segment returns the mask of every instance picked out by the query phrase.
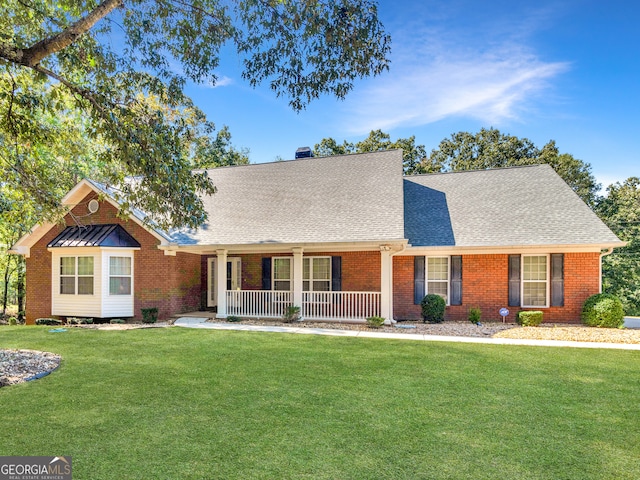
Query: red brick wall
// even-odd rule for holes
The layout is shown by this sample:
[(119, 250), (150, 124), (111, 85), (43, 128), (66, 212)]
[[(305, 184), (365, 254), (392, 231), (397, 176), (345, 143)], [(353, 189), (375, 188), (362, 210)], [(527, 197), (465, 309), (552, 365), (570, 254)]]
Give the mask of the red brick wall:
[[(135, 222), (117, 218), (117, 210), (107, 202), (101, 202), (99, 210), (94, 214), (88, 214), (87, 204), (90, 199), (98, 197), (92, 192), (85, 199), (72, 209), (72, 213), (85, 225), (118, 223), (141, 244), (141, 249), (134, 252), (134, 316), (141, 319), (141, 308), (155, 307), (159, 309), (159, 318), (164, 319), (174, 314), (200, 308), (200, 259), (198, 255), (179, 253), (175, 256), (165, 256), (163, 251), (156, 249), (160, 241)], [(67, 226), (77, 225), (71, 215), (66, 215), (64, 225), (54, 227), (31, 248), (30, 258), (26, 258), (26, 322), (32, 324), (38, 317), (47, 317), (51, 315), (51, 253), (47, 251), (47, 244)]]
[[(380, 292), (381, 260), (380, 252), (370, 251), (371, 252), (326, 252), (309, 254), (305, 256), (342, 256), (342, 291), (371, 291)], [(242, 279), (242, 290), (262, 290), (262, 257), (274, 257), (292, 256), (287, 254), (246, 254), (244, 255), (232, 255), (228, 257), (241, 257)], [(201, 283), (203, 291), (207, 291), (207, 259), (216, 255), (202, 256), (201, 265)]]
[[(476, 307), (482, 310), (483, 319), (497, 321), (501, 320), (498, 310), (502, 307), (506, 307), (511, 311), (507, 321), (515, 322), (515, 316), (521, 307), (508, 307), (508, 254), (497, 254), (495, 255), (463, 255), (462, 261), (463, 269), (462, 281), (463, 297), (463, 306), (447, 306), (445, 316), (445, 320), (466, 320), (470, 307)], [(536, 309), (544, 311), (544, 322), (579, 322), (582, 305), (589, 296), (599, 292), (599, 253), (566, 253), (564, 257), (564, 307), (555, 307)], [(420, 306), (413, 303), (414, 293), (414, 257), (399, 256), (393, 258), (394, 296), (394, 318), (398, 320), (414, 320), (421, 319)]]

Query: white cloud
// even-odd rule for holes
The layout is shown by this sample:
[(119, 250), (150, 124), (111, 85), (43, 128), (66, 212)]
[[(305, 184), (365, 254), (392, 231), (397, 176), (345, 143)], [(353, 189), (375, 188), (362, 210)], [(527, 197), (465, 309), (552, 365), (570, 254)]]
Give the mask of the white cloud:
[(490, 125), (499, 124), (502, 119), (518, 119), (551, 85), (551, 80), (570, 68), (567, 62), (544, 62), (526, 44), (528, 36), (536, 27), (497, 21), (489, 25), (479, 25), (474, 30), (451, 28), (450, 24), (446, 26), (425, 25), (420, 28), (415, 23), (394, 38), (394, 52), (390, 71), (383, 76), (363, 82), (344, 102), (342, 115), (345, 120), (345, 128), (352, 134), (362, 134), (376, 128), (389, 129), (400, 127), (425, 125), (448, 117), (457, 116), (478, 118)]
[(215, 84), (211, 82), (207, 83), (207, 87), (210, 88), (216, 88), (221, 87), (228, 86), (234, 83), (234, 81), (231, 77), (223, 76), (218, 78)]
[(515, 54), (502, 56), (488, 55), (460, 56), (453, 53), (445, 59), (432, 60), (416, 54), (413, 64), (398, 65), (390, 74), (369, 83), (345, 102), (347, 123), (354, 134), (366, 133), (373, 128), (389, 129), (401, 126), (423, 125), (452, 116), (468, 116), (478, 118), (493, 125), (504, 119), (516, 118), (532, 97), (541, 93), (549, 80), (568, 68), (567, 63), (545, 63), (533, 57)]

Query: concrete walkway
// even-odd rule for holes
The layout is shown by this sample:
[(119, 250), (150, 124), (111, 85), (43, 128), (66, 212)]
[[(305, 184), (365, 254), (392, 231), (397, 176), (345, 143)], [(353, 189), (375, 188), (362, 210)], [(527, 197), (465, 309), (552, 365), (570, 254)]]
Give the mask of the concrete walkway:
[(173, 324), (180, 327), (206, 329), (285, 333), (302, 334), (310, 334), (347, 337), (394, 339), (405, 340), (447, 342), (476, 343), (503, 345), (590, 348), (625, 350), (635, 350), (640, 351), (640, 344), (623, 344), (567, 341), (516, 339), (479, 337), (443, 336), (432, 335), (344, 330), (298, 327), (245, 325), (229, 323), (208, 323), (206, 318), (190, 317), (180, 317)]
[(624, 322), (625, 329), (626, 328), (640, 329), (640, 317), (625, 317)]

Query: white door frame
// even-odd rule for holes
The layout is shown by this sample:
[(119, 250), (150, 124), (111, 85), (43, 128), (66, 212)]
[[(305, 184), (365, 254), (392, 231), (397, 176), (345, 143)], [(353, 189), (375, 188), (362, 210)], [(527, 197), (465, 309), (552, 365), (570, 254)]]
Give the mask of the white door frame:
[[(207, 259), (207, 307), (217, 307), (217, 290), (216, 286), (217, 272), (217, 257), (211, 257)], [(234, 290), (241, 288), (241, 257), (229, 257), (226, 264), (231, 264), (231, 289)]]

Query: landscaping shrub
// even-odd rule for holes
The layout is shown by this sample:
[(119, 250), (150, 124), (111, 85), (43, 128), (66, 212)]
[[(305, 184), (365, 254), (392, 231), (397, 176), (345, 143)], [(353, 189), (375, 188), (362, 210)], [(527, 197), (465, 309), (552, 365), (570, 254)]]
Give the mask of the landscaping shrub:
[(9, 317), (8, 324), (11, 326), (16, 326), (17, 324), (17, 319), (14, 317)]
[(241, 318), (237, 316), (231, 315), (232, 316), (228, 316), (226, 319), (227, 322), (240, 322), (241, 320)]
[(156, 323), (158, 318), (158, 308), (156, 307), (151, 307), (149, 308), (142, 308), (141, 310), (143, 318), (143, 323)]
[[(117, 319), (112, 319), (110, 320), (110, 324), (124, 324), (126, 323), (124, 319), (120, 319), (116, 318)], [(148, 322), (151, 323), (153, 322)]]
[(537, 326), (541, 324), (543, 320), (543, 311), (520, 311), (517, 315), (517, 323), (523, 326)]
[(601, 293), (590, 296), (584, 303), (581, 315), (582, 322), (586, 325), (596, 327), (620, 328), (624, 323), (624, 311), (623, 306), (619, 298), (611, 294)]
[(67, 317), (66, 321), (68, 325), (78, 325), (89, 324), (93, 324), (93, 318), (87, 318), (71, 317)]
[(57, 319), (49, 318), (37, 318), (35, 322), (36, 325), (46, 325), (50, 326), (54, 325), (62, 325), (62, 321)]
[(474, 324), (479, 324), (481, 320), (481, 312), (480, 308), (471, 307), (469, 311), (468, 318), (469, 321)]
[(285, 312), (283, 316), (283, 323), (292, 323), (300, 320), (300, 312), (301, 308), (298, 306), (291, 305), (285, 308)]
[(444, 299), (440, 296), (436, 294), (427, 294), (421, 302), (423, 321), (431, 323), (440, 323), (444, 320), (444, 316), (446, 304)]
[(385, 320), (385, 318), (377, 316), (373, 316), (371, 317), (367, 317), (366, 320), (367, 326), (371, 328), (379, 328), (384, 324)]

